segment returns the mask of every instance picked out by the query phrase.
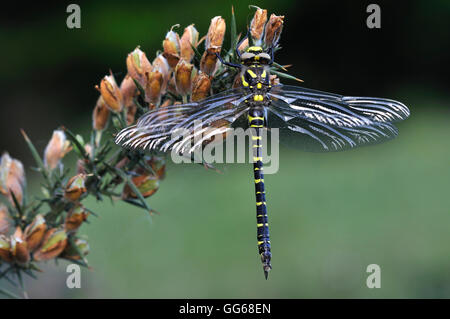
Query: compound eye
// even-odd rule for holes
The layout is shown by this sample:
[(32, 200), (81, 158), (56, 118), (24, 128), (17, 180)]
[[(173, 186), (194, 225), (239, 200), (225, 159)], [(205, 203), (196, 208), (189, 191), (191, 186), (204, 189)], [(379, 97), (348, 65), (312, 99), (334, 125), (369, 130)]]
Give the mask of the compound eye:
[(260, 57), (258, 58), (263, 59), (269, 61), (271, 60), (271, 58), (269, 54), (265, 53), (261, 53), (257, 55)]
[(241, 55), (241, 60), (245, 61), (251, 59), (253, 59), (255, 56), (255, 54), (248, 52), (246, 52)]

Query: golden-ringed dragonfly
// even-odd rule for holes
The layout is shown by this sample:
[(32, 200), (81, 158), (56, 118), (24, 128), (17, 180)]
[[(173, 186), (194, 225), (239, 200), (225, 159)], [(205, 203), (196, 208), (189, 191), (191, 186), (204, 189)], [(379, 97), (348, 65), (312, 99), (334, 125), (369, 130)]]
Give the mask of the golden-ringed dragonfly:
[[(271, 248), (264, 182), (262, 151), (262, 131), (278, 128), (281, 142), (308, 151), (339, 151), (390, 140), (399, 133), (392, 123), (406, 119), (410, 113), (405, 105), (397, 101), (382, 98), (347, 96), (323, 92), (302, 87), (287, 85), (270, 86), (270, 66), (274, 63), (274, 46), (264, 50), (259, 46), (250, 46), (242, 55), (238, 48), (248, 35), (236, 46), (236, 54), (241, 62), (237, 64), (224, 61), (218, 54), (219, 59), (224, 66), (239, 69), (242, 86), (216, 94), (197, 102), (170, 106), (152, 110), (140, 117), (136, 124), (123, 129), (116, 137), (116, 143), (126, 147), (147, 150), (190, 152), (211, 141), (211, 137), (217, 134), (224, 134), (236, 127), (250, 128), (252, 132), (254, 178), (255, 187), (257, 224), (257, 241), (266, 280), (271, 269)], [(173, 132), (178, 129), (182, 129), (188, 132), (187, 136), (173, 138)], [(198, 132), (204, 133), (198, 141)]]

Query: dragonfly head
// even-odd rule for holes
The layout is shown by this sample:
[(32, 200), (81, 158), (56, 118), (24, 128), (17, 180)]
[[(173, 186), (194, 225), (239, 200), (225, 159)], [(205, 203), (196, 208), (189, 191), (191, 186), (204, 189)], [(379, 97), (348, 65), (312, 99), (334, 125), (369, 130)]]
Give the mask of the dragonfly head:
[(262, 47), (258, 46), (250, 46), (241, 56), (241, 63), (246, 65), (251, 64), (271, 64), (272, 61), (271, 56), (269, 53), (263, 51)]

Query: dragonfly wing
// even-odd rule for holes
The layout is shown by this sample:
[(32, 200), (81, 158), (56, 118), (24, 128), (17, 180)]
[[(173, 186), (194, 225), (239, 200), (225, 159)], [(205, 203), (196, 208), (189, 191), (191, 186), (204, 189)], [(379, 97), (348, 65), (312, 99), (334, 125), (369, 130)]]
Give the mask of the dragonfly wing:
[(315, 121), (333, 126), (343, 127), (354, 127), (370, 125), (371, 122), (382, 123), (396, 122), (406, 119), (410, 114), (409, 110), (403, 103), (389, 99), (368, 97), (364, 97), (344, 96), (305, 88), (296, 86), (281, 85), (273, 88), (269, 94), (274, 101), (278, 101), (277, 107), (283, 111), (286, 116), (293, 116)]
[(384, 142), (393, 138), (398, 134), (396, 127), (389, 123), (379, 123), (373, 122), (368, 125), (361, 125), (354, 127), (332, 125), (322, 122), (310, 119), (306, 119), (300, 116), (287, 118), (285, 113), (275, 107), (270, 107), (268, 114), (268, 126), (271, 131), (277, 127), (279, 130), (279, 136), (281, 143), (289, 147), (297, 148), (305, 151), (318, 152), (341, 151), (365, 145), (369, 145)]
[(175, 105), (152, 110), (145, 114), (138, 120), (136, 124), (122, 130), (116, 137), (116, 143), (128, 148), (137, 148), (145, 150), (158, 150), (165, 151), (174, 150), (182, 153), (187, 152), (189, 153), (211, 141), (219, 134), (225, 135), (231, 130), (231, 126), (233, 122), (246, 112), (246, 106), (242, 102), (249, 96), (243, 94), (242, 90), (238, 89), (234, 89), (217, 94), (198, 102), (194, 102), (180, 105)]

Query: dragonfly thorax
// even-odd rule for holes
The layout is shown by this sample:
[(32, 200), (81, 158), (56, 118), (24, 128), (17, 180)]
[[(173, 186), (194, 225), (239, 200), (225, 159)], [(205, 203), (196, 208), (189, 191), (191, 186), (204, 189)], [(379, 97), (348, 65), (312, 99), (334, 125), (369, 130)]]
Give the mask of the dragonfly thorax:
[(253, 104), (261, 104), (261, 102), (266, 102), (267, 98), (266, 93), (271, 89), (270, 80), (270, 76), (268, 68), (265, 66), (257, 64), (242, 68), (241, 77), (242, 86), (253, 93), (251, 98), (247, 101)]

